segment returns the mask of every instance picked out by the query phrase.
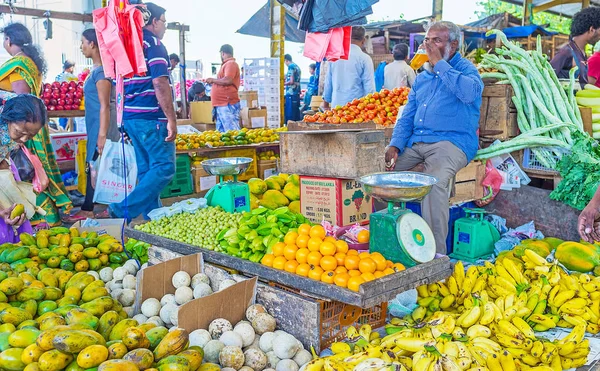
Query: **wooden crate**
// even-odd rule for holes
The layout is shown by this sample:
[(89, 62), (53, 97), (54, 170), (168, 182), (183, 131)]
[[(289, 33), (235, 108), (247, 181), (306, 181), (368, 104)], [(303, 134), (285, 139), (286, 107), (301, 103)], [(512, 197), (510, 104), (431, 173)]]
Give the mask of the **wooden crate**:
[(281, 171), (285, 173), (349, 179), (355, 179), (364, 175), (385, 171), (385, 146), (384, 132), (380, 130), (371, 131), (345, 132), (319, 132), (319, 134), (308, 132), (280, 132)]
[(449, 204), (454, 205), (480, 199), (483, 197), (483, 188), (481, 184), (485, 175), (485, 163), (478, 161), (473, 161), (456, 174), (454, 188)]
[(277, 160), (259, 160), (258, 163), (258, 177), (262, 179), (265, 179), (274, 174), (277, 170)]
[(484, 87), (482, 98), (482, 102), (480, 110), (480, 116), (479, 127), (481, 132), (497, 131), (501, 134), (491, 135), (485, 135), (488, 137), (493, 137), (502, 140), (506, 140), (516, 136), (519, 134), (516, 109), (512, 101), (513, 91), (511, 85), (488, 85)]
[(372, 130), (377, 128), (377, 125), (371, 121), (358, 124), (351, 123), (337, 124), (310, 123), (302, 121), (289, 121), (287, 127), (289, 131), (296, 131), (329, 130), (354, 130), (358, 129), (365, 130)]

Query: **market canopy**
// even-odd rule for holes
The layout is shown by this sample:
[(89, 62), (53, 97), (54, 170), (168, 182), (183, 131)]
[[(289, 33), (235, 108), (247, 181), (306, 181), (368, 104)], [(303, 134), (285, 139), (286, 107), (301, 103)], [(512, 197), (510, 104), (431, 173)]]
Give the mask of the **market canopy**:
[[(523, 38), (531, 36), (535, 36), (539, 35), (546, 36), (556, 35), (556, 32), (549, 31), (538, 25), (530, 25), (526, 26), (509, 27), (502, 30), (508, 39), (515, 38)], [(488, 40), (495, 39), (497, 35), (491, 35), (487, 37)]]
[[(271, 36), (270, 21), (270, 2), (275, 0), (269, 0), (266, 4), (251, 17), (237, 32), (238, 33), (251, 36), (270, 38)], [(288, 41), (300, 43), (304, 43), (305, 37), (305, 32), (298, 29), (298, 20), (288, 13), (286, 11), (285, 26), (285, 40)]]
[[(548, 0), (529, 0), (530, 4), (532, 4), (534, 12), (544, 11), (571, 18), (573, 17), (573, 15), (582, 9), (582, 1), (571, 3), (562, 4), (558, 1)], [(523, 0), (502, 0), (502, 1), (516, 5), (523, 6)], [(590, 0), (590, 6), (600, 6), (600, 0)], [(546, 7), (552, 5), (551, 3), (561, 4), (550, 7)], [(536, 7), (541, 7), (537, 9)]]

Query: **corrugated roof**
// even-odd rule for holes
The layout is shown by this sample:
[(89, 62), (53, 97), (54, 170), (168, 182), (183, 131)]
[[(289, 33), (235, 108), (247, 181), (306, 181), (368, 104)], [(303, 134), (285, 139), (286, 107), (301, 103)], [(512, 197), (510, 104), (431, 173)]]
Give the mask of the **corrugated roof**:
[[(573, 4), (566, 4), (557, 6), (552, 8), (548, 10), (548, 12), (564, 16), (570, 18), (582, 8), (582, 3), (575, 3)], [(547, 3), (550, 0), (531, 0), (534, 7)], [(522, 6), (524, 2), (521, 0), (501, 0), (510, 3)], [(589, 5), (596, 6), (600, 6), (600, 0), (591, 0)]]

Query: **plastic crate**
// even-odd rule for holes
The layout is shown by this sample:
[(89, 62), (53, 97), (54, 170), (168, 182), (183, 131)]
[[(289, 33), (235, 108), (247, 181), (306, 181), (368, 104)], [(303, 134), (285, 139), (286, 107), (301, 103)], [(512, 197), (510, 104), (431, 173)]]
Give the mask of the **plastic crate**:
[(193, 193), (193, 183), (191, 171), (191, 160), (188, 154), (181, 155), (177, 155), (176, 160), (176, 168), (174, 177), (171, 181), (163, 190), (160, 195), (160, 198), (167, 198), (188, 195)]
[[(346, 339), (346, 330), (351, 326), (359, 327), (365, 324), (369, 324), (374, 329), (382, 327), (386, 324), (388, 303), (383, 302), (370, 308), (365, 309), (337, 301), (328, 301), (317, 299), (320, 305), (319, 324), (319, 334), (320, 340), (319, 349), (323, 350), (328, 348), (334, 343)], [(301, 291), (296, 289), (292, 288), (269, 281), (269, 285), (298, 295), (302, 295)]]
[[(556, 170), (545, 166), (541, 164), (535, 153), (528, 148), (523, 150), (523, 155), (522, 168), (527, 169), (539, 171), (556, 172)], [(563, 154), (568, 153), (568, 150), (559, 147), (557, 148), (539, 148), (552, 151), (554, 159), (558, 162)], [(556, 154), (560, 154), (560, 156)]]

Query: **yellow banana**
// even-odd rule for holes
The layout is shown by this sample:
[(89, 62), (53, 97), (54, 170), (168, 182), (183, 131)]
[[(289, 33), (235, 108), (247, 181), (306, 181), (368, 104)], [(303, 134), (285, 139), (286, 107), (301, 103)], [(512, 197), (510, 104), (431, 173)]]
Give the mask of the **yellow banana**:
[(569, 290), (567, 291), (563, 291), (558, 293), (550, 303), (551, 304), (556, 307), (560, 307), (566, 302), (574, 297), (576, 293), (574, 290)]
[(468, 328), (467, 332), (467, 336), (470, 338), (474, 338), (481, 337), (489, 338), (491, 335), (491, 331), (488, 327), (481, 325), (477, 325), (477, 324)]
[(505, 311), (514, 305), (516, 300), (515, 295), (515, 293), (511, 293), (511, 294), (506, 296), (504, 302)]
[[(466, 333), (464, 332), (462, 328), (458, 327), (454, 327), (456, 328), (452, 331), (452, 335), (453, 339), (458, 340), (464, 339), (466, 337)], [(458, 320), (457, 321), (458, 323)]]
[(504, 289), (512, 293), (516, 293), (517, 291), (515, 285), (505, 278), (501, 276), (497, 276), (499, 277), (496, 277), (496, 285), (498, 285)]
[(596, 324), (588, 324), (587, 328), (587, 332), (591, 333), (592, 334), (598, 334), (600, 331), (600, 326)]
[(450, 276), (447, 280), (447, 285), (449, 292), (453, 295), (457, 296), (459, 292), (459, 290), (457, 282), (454, 276)]
[(429, 296), (436, 296), (438, 295), (438, 291), (439, 287), (437, 284), (429, 284), (428, 286), (427, 284), (427, 289)]
[(483, 307), (483, 312), (479, 322), (481, 325), (485, 326), (494, 321), (495, 317), (495, 315), (494, 304), (491, 302), (487, 302)]
[(533, 330), (526, 321), (525, 321), (521, 318), (517, 317), (513, 317), (511, 321), (514, 326), (526, 337), (532, 339), (536, 339), (535, 334)]
[(524, 253), (527, 258), (534, 264), (538, 266), (548, 265), (548, 262), (542, 257), (533, 251), (529, 249), (526, 249)]
[(449, 356), (451, 356), (457, 358), (459, 357), (459, 350), (457, 344), (456, 346), (456, 342), (448, 342), (446, 343), (445, 344), (444, 353)]
[(481, 347), (481, 348), (486, 350), (491, 353), (494, 352), (498, 352), (502, 351), (502, 347), (497, 343), (494, 341), (484, 337), (479, 337), (471, 339), (473, 345)]
[(415, 322), (419, 322), (422, 321), (427, 313), (427, 308), (422, 306), (420, 306), (414, 310), (413, 311), (411, 314), (411, 316)]
[(385, 348), (390, 345), (394, 345), (404, 350), (415, 352), (421, 349), (430, 342), (430, 340), (426, 340), (415, 338), (394, 338), (396, 339), (382, 341), (381, 347)]
[(487, 366), (490, 370), (491, 371), (503, 371), (498, 354), (494, 353), (489, 357), (487, 359)]
[(428, 290), (427, 285), (420, 285), (422, 286), (418, 286), (416, 289), (420, 298), (426, 298), (430, 296)]
[(458, 365), (451, 357), (444, 355), (442, 355), (440, 359), (441, 359), (441, 361), (442, 367), (444, 371), (462, 371), (462, 370)]
[(543, 326), (549, 329), (552, 328), (556, 327), (556, 325), (553, 320), (546, 316), (542, 314), (538, 314), (534, 313), (527, 319), (530, 321), (534, 322)]
[(500, 330), (503, 333), (508, 336), (511, 337), (518, 339), (525, 339), (525, 335), (514, 325), (510, 322), (506, 320), (501, 320), (499, 321), (498, 322), (498, 326)]
[(487, 284), (486, 280), (483, 276), (476, 279), (475, 284), (474, 284), (472, 289), (471, 292), (476, 293), (478, 293), (482, 291), (486, 288)]
[[(510, 347), (526, 349), (530, 349), (532, 347), (529, 347), (527, 343), (523, 340), (514, 338), (514, 337), (509, 336), (502, 333), (497, 333), (495, 335), (498, 341), (498, 343), (505, 347)], [(533, 345), (533, 342), (530, 344)]]
[(466, 345), (463, 342), (457, 341), (452, 342), (456, 345), (458, 350), (459, 354), (458, 358), (461, 358), (470, 357), (470, 353)]
[(306, 366), (305, 370), (308, 371), (322, 371), (325, 363), (325, 359), (321, 358), (317, 358), (319, 359), (314, 359), (309, 362)]
[(562, 339), (557, 342), (557, 345), (561, 346), (570, 342), (574, 342), (577, 345), (583, 341), (585, 335), (586, 325), (586, 324), (575, 325), (574, 327), (569, 334)]
[(574, 351), (564, 355), (564, 357), (568, 358), (577, 359), (575, 358), (587, 357), (590, 351), (589, 348), (576, 348)]
[(536, 366), (529, 369), (529, 371), (553, 371), (553, 370), (550, 366), (544, 365), (540, 365), (542, 366)]
[(528, 354), (521, 358), (521, 360), (522, 362), (529, 366), (533, 366), (532, 367), (537, 365), (541, 362), (540, 359), (529, 354)]
[(463, 281), (465, 277), (465, 272), (463, 263), (460, 260), (455, 263), (454, 268), (453, 275), (459, 287), (462, 287)]
[(586, 364), (587, 362), (587, 355), (586, 357), (582, 357), (577, 359), (573, 359), (571, 366), (573, 368), (578, 368)]
[(585, 291), (589, 292), (587, 293), (592, 293), (596, 292), (600, 289), (600, 285), (596, 282), (590, 282), (588, 283), (584, 283), (581, 285)]
[(432, 357), (423, 357), (425, 358), (421, 358), (415, 363), (413, 363), (413, 371), (427, 371), (432, 363), (435, 361)]
[(508, 347), (506, 349), (513, 357), (514, 358), (520, 359), (527, 355), (530, 355), (530, 352), (520, 348), (516, 348)]
[(530, 350), (530, 354), (535, 357), (539, 358), (541, 356), (544, 351), (544, 347), (542, 342), (538, 340), (539, 341), (534, 341), (532, 349)]
[(505, 350), (499, 354), (500, 361), (502, 368), (503, 371), (516, 371), (516, 364), (512, 355), (509, 351)]
[(574, 326), (576, 326), (580, 324), (583, 325), (587, 325), (587, 321), (585, 320), (580, 316), (563, 313), (561, 316), (562, 320), (563, 319)]
[(554, 344), (549, 342), (545, 342), (544, 345), (544, 351), (541, 356), (540, 359), (543, 363), (548, 364), (549, 364), (554, 356), (559, 352)]
[(554, 371), (563, 371), (561, 363), (561, 357), (559, 356), (555, 356), (552, 360), (550, 364), (550, 366), (553, 370)]
[(522, 284), (527, 283), (527, 281), (523, 275), (521, 270), (519, 266), (513, 260), (509, 259), (505, 259), (502, 261), (502, 265), (506, 270), (512, 277), (516, 283), (517, 284)]
[(471, 366), (473, 361), (471, 357), (470, 356), (468, 357), (460, 357), (456, 359), (456, 363), (457, 363), (461, 370), (467, 370)]
[(476, 362), (479, 366), (486, 367), (487, 362), (487, 358), (491, 355), (488, 352), (479, 347), (472, 345), (467, 345), (467, 346), (472, 357)]
[(554, 299), (558, 293), (560, 291), (561, 287), (557, 285), (552, 288), (548, 294), (548, 298), (547, 299), (548, 303), (552, 303), (554, 306)]
[(438, 287), (438, 291), (440, 294), (440, 295), (444, 297), (450, 295), (451, 293), (447, 286), (444, 283), (440, 282), (439, 282), (437, 283)]
[(538, 303), (539, 299), (539, 295), (538, 294), (534, 294), (534, 295), (529, 296), (526, 304), (526, 307), (532, 311), (533, 312)]
[(573, 364), (573, 360), (569, 358), (563, 357), (561, 357), (561, 365), (564, 370), (571, 369)]
[(479, 306), (475, 306), (470, 310), (468, 314), (463, 320), (461, 324), (462, 327), (470, 327), (479, 321), (479, 319), (481, 315), (481, 309)]
[(506, 280), (510, 282), (514, 286), (518, 285), (517, 284), (516, 280), (512, 277), (505, 267), (501, 265), (498, 265), (496, 269), (497, 273), (498, 276), (502, 277)]
[(501, 312), (504, 312), (505, 308), (504, 299), (504, 297), (498, 297), (495, 302), (495, 304)]
[(576, 349), (577, 345), (578, 344), (574, 341), (569, 341), (567, 342), (559, 345), (558, 347), (558, 351), (559, 355), (564, 356), (571, 353)]

